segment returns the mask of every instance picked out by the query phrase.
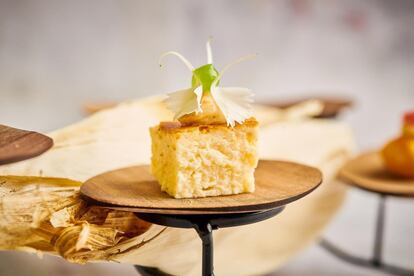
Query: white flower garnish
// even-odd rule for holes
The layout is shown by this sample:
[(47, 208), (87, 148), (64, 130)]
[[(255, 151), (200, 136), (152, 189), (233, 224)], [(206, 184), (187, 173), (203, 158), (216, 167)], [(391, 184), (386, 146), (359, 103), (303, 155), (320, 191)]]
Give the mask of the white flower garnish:
[(203, 94), (202, 90), (202, 86), (198, 86), (196, 89), (191, 88), (174, 92), (167, 94), (168, 97), (166, 101), (167, 108), (175, 113), (174, 120), (179, 118), (183, 116), (194, 112), (199, 113), (197, 112), (202, 112), (201, 104), (202, 94)]
[(168, 108), (175, 113), (174, 119), (178, 119), (187, 114), (202, 112), (201, 100), (205, 93), (210, 93), (218, 107), (224, 115), (228, 126), (234, 127), (236, 123), (242, 123), (251, 116), (251, 106), (254, 94), (248, 88), (234, 87), (219, 87), (218, 84), (223, 74), (232, 66), (248, 59), (254, 58), (257, 55), (250, 55), (238, 59), (225, 66), (220, 73), (214, 68), (210, 40), (208, 40), (206, 45), (207, 51), (207, 64), (195, 69), (189, 61), (180, 54), (172, 51), (164, 53), (160, 58), (160, 66), (163, 58), (168, 55), (175, 55), (180, 59), (193, 74), (192, 87), (187, 89), (169, 93), (166, 102)]

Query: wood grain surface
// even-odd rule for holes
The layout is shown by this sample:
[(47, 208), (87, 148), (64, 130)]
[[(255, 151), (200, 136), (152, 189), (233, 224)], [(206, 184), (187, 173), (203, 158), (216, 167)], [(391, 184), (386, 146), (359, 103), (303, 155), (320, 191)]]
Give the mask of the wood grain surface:
[(279, 161), (261, 160), (255, 173), (256, 183), (256, 191), (252, 193), (224, 196), (189, 199), (175, 199), (160, 190), (160, 186), (150, 173), (149, 166), (137, 166), (116, 170), (99, 175), (88, 180), (81, 186), (81, 193), (88, 198), (106, 205), (118, 206), (127, 210), (134, 210), (138, 212), (174, 214), (217, 213), (232, 212), (246, 212), (263, 210), (284, 205), (296, 200), (308, 194), (320, 185), (322, 181), (322, 174), (318, 169), (296, 163)]
[(0, 165), (11, 163), (31, 158), (39, 155), (46, 151), (53, 146), (53, 140), (50, 138), (42, 134), (36, 132), (23, 130), (10, 127), (4, 125), (0, 125)]
[(388, 172), (383, 165), (381, 157), (378, 152), (368, 152), (370, 153), (365, 153), (349, 161), (340, 171), (340, 177), (349, 184), (376, 193), (405, 197), (414, 197), (414, 178), (405, 178), (394, 175)]
[(330, 97), (332, 98), (316, 96), (314, 97), (310, 97), (294, 100), (281, 102), (263, 102), (262, 104), (274, 107), (283, 109), (288, 108), (305, 101), (313, 99), (321, 101), (323, 105), (323, 109), (321, 113), (314, 118), (333, 118), (340, 114), (344, 109), (349, 108), (353, 106), (353, 101), (349, 99), (343, 98), (336, 98)]

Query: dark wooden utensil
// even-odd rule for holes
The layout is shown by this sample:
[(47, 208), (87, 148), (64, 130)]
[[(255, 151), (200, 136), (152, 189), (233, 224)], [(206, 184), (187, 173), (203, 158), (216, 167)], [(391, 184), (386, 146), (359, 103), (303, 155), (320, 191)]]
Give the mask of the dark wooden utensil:
[(43, 153), (49, 149), (53, 146), (53, 140), (50, 138), (42, 134), (36, 132), (18, 129), (3, 125), (0, 125), (0, 165), (11, 163), (27, 159), (37, 156)]

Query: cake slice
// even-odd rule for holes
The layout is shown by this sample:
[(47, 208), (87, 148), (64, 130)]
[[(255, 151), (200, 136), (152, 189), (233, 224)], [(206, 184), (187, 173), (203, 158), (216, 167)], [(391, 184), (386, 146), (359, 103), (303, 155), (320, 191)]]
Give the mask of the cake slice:
[(178, 122), (163, 123), (150, 129), (152, 141), (152, 158), (151, 167), (152, 173), (160, 183), (161, 190), (176, 198), (188, 198), (237, 194), (247, 192), (253, 192), (255, 188), (254, 181), (254, 172), (258, 162), (257, 147), (257, 132), (258, 124), (254, 117), (246, 120), (241, 124), (237, 124), (233, 127), (229, 127), (225, 124), (214, 124), (183, 126)]

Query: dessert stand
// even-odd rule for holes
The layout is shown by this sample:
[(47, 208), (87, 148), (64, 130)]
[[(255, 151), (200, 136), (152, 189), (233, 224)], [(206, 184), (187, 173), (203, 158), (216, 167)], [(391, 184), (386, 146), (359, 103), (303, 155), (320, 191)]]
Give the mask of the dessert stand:
[[(179, 228), (194, 228), (198, 234), (202, 242), (202, 275), (213, 275), (213, 231), (221, 228), (239, 226), (253, 223), (268, 219), (280, 213), (284, 209), (284, 205), (280, 207), (274, 208), (262, 211), (249, 212), (245, 213), (212, 214), (200, 215), (173, 215), (161, 214), (139, 213), (136, 215), (145, 221), (164, 226)], [(136, 268), (142, 275), (155, 275), (148, 272), (155, 269), (137, 265)]]
[(398, 177), (389, 173), (384, 169), (380, 155), (375, 152), (369, 152), (361, 155), (347, 163), (340, 171), (340, 177), (348, 184), (372, 193), (379, 194), (379, 202), (378, 206), (373, 249), (371, 259), (366, 259), (352, 255), (344, 251), (325, 239), (321, 241), (320, 245), (335, 256), (347, 262), (361, 266), (374, 268), (395, 275), (414, 275), (414, 270), (412, 270), (384, 263), (382, 257), (384, 238), (384, 232), (386, 205), (386, 200), (389, 196), (410, 198), (414, 198), (414, 180), (412, 179)]
[[(149, 166), (136, 166), (108, 172), (89, 179), (81, 187), (81, 192), (85, 199), (110, 208), (132, 211), (141, 219), (155, 224), (180, 228), (195, 228), (202, 242), (202, 275), (214, 275), (213, 254), (213, 231), (225, 227), (231, 227), (249, 224), (265, 220), (275, 216), (281, 212), (286, 205), (307, 195), (317, 188), (322, 183), (322, 174), (318, 169), (295, 163), (279, 161), (261, 160), (255, 172), (256, 188), (255, 193), (193, 199), (174, 199), (161, 191), (157, 182), (149, 172)], [(154, 268), (135, 266), (142, 275), (169, 275)]]

